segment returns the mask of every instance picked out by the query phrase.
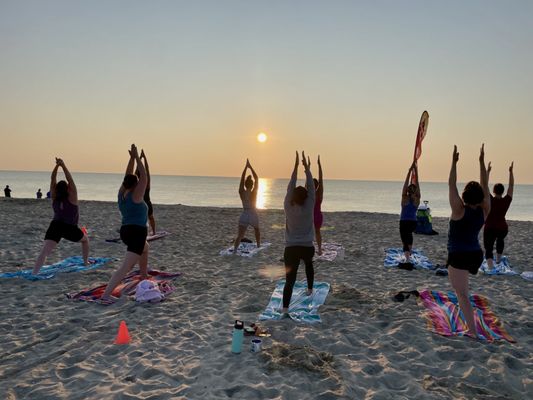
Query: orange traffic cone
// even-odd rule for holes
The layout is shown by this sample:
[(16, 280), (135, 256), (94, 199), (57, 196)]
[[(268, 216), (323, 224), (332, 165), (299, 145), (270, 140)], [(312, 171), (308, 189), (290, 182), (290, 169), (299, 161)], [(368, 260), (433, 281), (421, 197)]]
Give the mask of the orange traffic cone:
[(128, 329), (124, 320), (123, 319), (120, 323), (117, 336), (114, 343), (117, 344), (129, 344), (131, 340), (128, 330)]

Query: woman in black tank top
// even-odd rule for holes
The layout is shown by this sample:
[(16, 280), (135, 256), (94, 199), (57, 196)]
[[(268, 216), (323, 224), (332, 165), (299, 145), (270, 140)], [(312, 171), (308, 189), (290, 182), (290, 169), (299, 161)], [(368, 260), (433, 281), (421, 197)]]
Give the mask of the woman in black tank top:
[(448, 269), (450, 282), (457, 295), (460, 308), (464, 315), (467, 323), (468, 329), (467, 335), (477, 338), (477, 332), (473, 310), (469, 297), (469, 274), (476, 274), (483, 260), (483, 254), (479, 245), (478, 234), (490, 210), (490, 201), (487, 172), (484, 159), (484, 145), (482, 145), (479, 158), (480, 168), (480, 183), (471, 180), (465, 187), (461, 197), (457, 189), (457, 171), (456, 167), (459, 157), (456, 145), (454, 148), (449, 179), (449, 200), (451, 208), (450, 226), (448, 238)]

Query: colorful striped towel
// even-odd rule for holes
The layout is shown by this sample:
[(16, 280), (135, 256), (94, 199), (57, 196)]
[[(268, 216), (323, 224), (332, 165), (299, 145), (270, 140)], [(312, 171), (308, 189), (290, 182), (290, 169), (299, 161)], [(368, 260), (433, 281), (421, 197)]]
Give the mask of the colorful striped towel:
[[(321, 321), (318, 311), (319, 306), (324, 303), (329, 291), (330, 287), (329, 283), (323, 282), (314, 282), (313, 289), (313, 294), (307, 297), (307, 283), (304, 281), (297, 281), (294, 286), (293, 292), (289, 308), (289, 315), (294, 321), (312, 323)], [(279, 320), (283, 317), (279, 310), (282, 308), (283, 290), (285, 285), (285, 280), (280, 280), (277, 284), (269, 302), (265, 310), (259, 317), (260, 320)]]
[(480, 271), (487, 275), (518, 275), (518, 273), (514, 271), (511, 267), (507, 257), (503, 256), (500, 261), (500, 263), (495, 264), (493, 270), (492, 268), (489, 272), (486, 259), (485, 258), (480, 268)]
[[(120, 297), (123, 294), (130, 296), (135, 294), (137, 285), (143, 280), (139, 271), (134, 271), (125, 277), (119, 285), (113, 290), (112, 295), (116, 297)], [(162, 294), (166, 296), (168, 294), (174, 291), (175, 289), (170, 280), (181, 275), (181, 273), (170, 273), (153, 270), (149, 270), (148, 273), (150, 275), (149, 280), (156, 282)], [(68, 299), (90, 302), (98, 302), (105, 291), (107, 284), (106, 284), (78, 292), (73, 292), (65, 294)]]
[[(399, 264), (407, 262), (402, 248), (389, 248), (385, 250), (386, 253), (384, 263), (384, 267), (398, 267)], [(422, 251), (413, 249), (411, 255), (409, 262), (413, 263), (415, 269), (422, 269), (431, 270), (435, 268), (433, 264), (429, 261), (428, 257), (425, 256)]]
[(113, 258), (89, 257), (89, 261), (90, 265), (86, 266), (84, 265), (82, 256), (73, 256), (51, 265), (46, 265), (42, 267), (37, 275), (32, 275), (32, 269), (23, 270), (14, 272), (8, 272), (0, 274), (0, 278), (14, 278), (16, 277), (34, 281), (50, 279), (54, 278), (57, 273), (66, 273), (91, 270), (99, 268), (103, 266)]
[[(425, 315), (428, 329), (435, 333), (445, 336), (463, 336), (468, 329), (463, 315), (459, 308), (457, 296), (452, 292), (442, 292), (436, 291), (422, 290), (418, 299), (426, 309)], [(510, 342), (516, 342), (505, 330), (502, 323), (490, 309), (488, 300), (482, 296), (473, 294), (469, 297), (474, 310), (477, 330), (481, 339), (491, 342), (495, 340), (499, 340), (504, 339)]]

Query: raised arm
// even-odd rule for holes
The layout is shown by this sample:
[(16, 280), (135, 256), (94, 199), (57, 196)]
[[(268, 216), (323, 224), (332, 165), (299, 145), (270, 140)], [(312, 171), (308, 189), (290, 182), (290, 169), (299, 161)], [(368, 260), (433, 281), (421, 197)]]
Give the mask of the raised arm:
[(151, 184), (151, 178), (150, 174), (149, 167), (146, 155), (145, 154), (143, 149), (141, 152), (140, 158), (143, 160), (144, 160), (144, 164), (146, 172), (147, 178), (147, 189), (149, 189)]
[(242, 197), (242, 195), (245, 191), (245, 181), (246, 171), (248, 167), (249, 163), (248, 158), (245, 165), (245, 166), (242, 172), (240, 181), (239, 186), (239, 193)]
[(318, 193), (317, 193), (322, 199), (324, 186), (323, 183), (323, 172), (320, 157), (319, 155), (317, 160), (319, 175), (318, 181), (319, 183)]
[(452, 163), (450, 171), (448, 185), (449, 183), (449, 201), (451, 208), (452, 212), (451, 219), (460, 219), (464, 214), (464, 205), (460, 196), (457, 189), (457, 163), (459, 159), (459, 154), (457, 151), (457, 147), (458, 146), (454, 145), (454, 149), (452, 157)]
[(139, 156), (136, 146), (132, 143), (131, 149), (131, 153), (137, 165), (137, 168), (139, 172), (139, 180), (132, 193), (132, 198), (135, 203), (142, 203), (147, 184), (147, 177), (146, 170)]
[(296, 154), (294, 167), (287, 188), (287, 192), (285, 198), (284, 203), (285, 207), (291, 200), (295, 187), (296, 187), (297, 175), (299, 160), (299, 156), (297, 151), (296, 150)]
[(479, 160), (480, 166), (480, 183), (482, 187), (484, 194), (484, 199), (482, 205), (483, 211), (484, 209), (485, 218), (487, 217), (490, 211), (491, 202), (490, 201), (490, 192), (488, 184), (488, 175), (487, 170), (485, 164), (485, 160), (484, 145), (483, 143), (480, 152)]
[(302, 150), (302, 162), (303, 164), (306, 177), (306, 186), (308, 189), (308, 197), (307, 197), (313, 206), (314, 206), (316, 194), (315, 194), (313, 178), (311, 171), (310, 165), (310, 161), (309, 159), (305, 157), (305, 154)]
[(248, 167), (249, 167), (252, 174), (254, 181), (253, 193), (257, 193), (259, 188), (259, 179), (257, 174), (251, 164), (248, 161)]
[(512, 198), (513, 197), (514, 187), (514, 177), (513, 168), (514, 162), (512, 162), (509, 168), (509, 182), (507, 191), (507, 195)]
[(402, 206), (406, 205), (408, 201), (408, 188), (412, 171), (414, 162), (409, 168), (402, 189), (402, 198), (401, 202)]
[(77, 188), (75, 184), (74, 180), (70, 172), (62, 159), (59, 159), (59, 164), (63, 170), (64, 173), (69, 186), (69, 201), (74, 204), (77, 204), (78, 200), (77, 192)]
[(415, 196), (419, 202), (421, 197), (420, 182), (418, 169), (416, 160), (413, 164), (413, 168), (415, 179), (414, 183), (416, 184), (416, 189)]
[(55, 199), (56, 193), (57, 176), (57, 172), (59, 167), (58, 160), (60, 159), (56, 158), (56, 165), (55, 165), (51, 175), (50, 192), (52, 200), (53, 199)]
[[(125, 175), (130, 175), (134, 173), (134, 170), (135, 158), (133, 154), (131, 149), (127, 152), (129, 152), (130, 156), (125, 173)], [(132, 147), (134, 146), (133, 144)]]

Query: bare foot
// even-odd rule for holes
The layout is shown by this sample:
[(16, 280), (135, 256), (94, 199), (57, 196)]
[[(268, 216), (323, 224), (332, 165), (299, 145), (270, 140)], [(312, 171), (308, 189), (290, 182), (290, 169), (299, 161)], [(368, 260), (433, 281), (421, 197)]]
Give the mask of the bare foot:
[(307, 289), (306, 294), (307, 296), (311, 296), (313, 293), (313, 289)]

